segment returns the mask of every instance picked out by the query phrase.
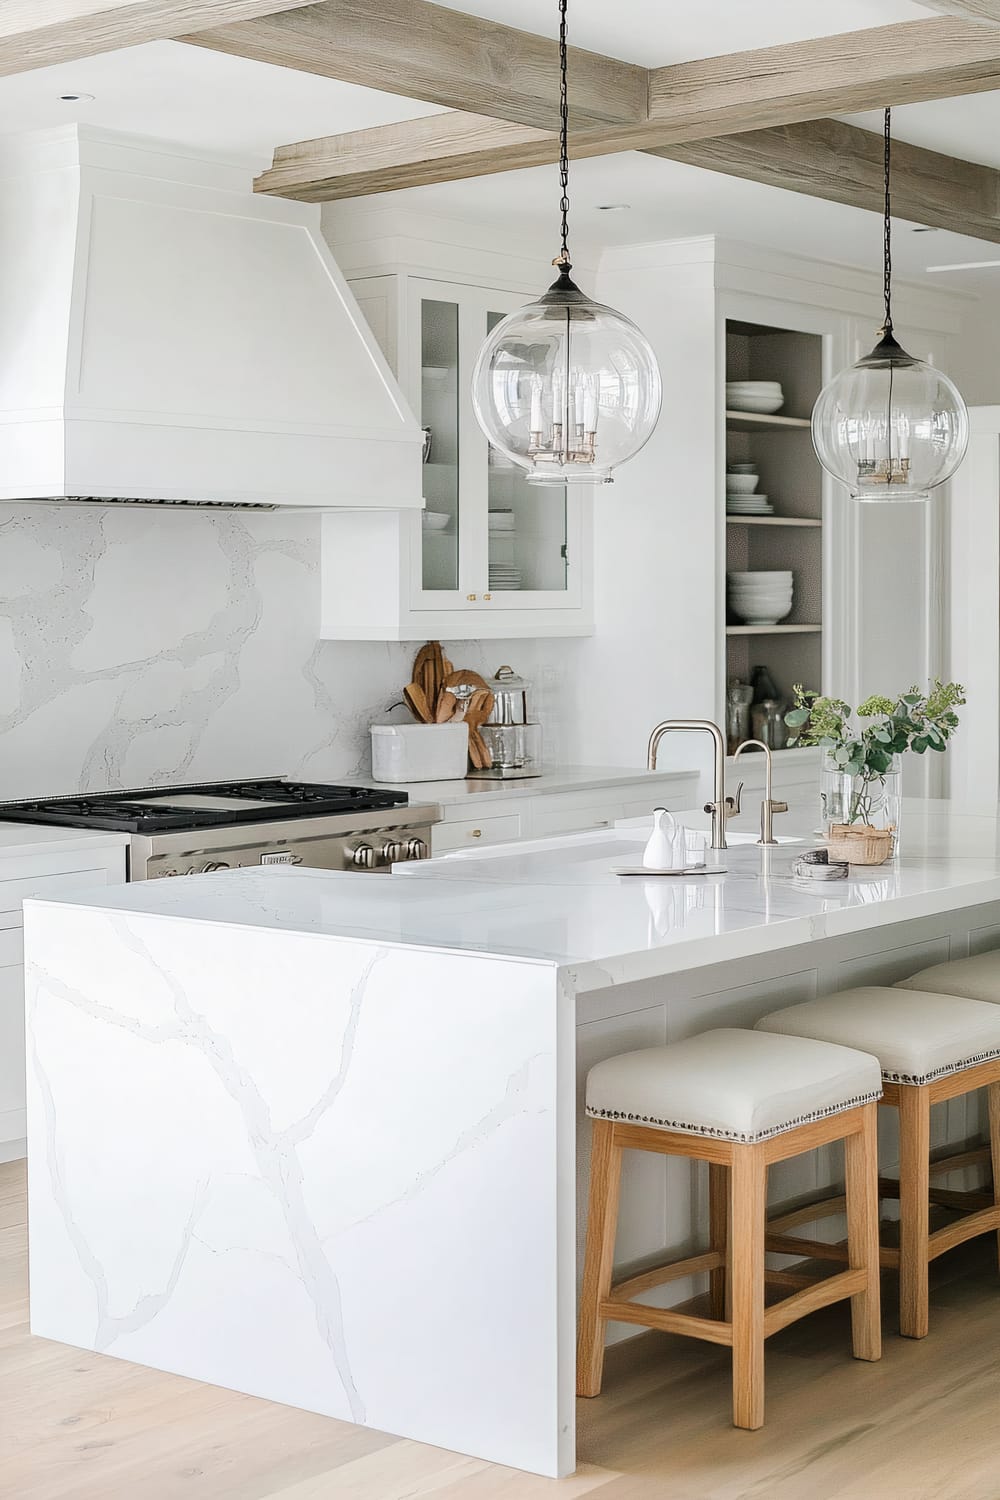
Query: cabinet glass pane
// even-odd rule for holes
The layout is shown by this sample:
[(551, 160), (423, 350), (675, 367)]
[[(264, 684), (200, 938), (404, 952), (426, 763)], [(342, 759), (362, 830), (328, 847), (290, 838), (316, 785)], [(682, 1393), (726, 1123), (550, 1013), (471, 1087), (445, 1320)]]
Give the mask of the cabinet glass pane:
[(459, 583), (459, 309), (455, 303), (424, 300), (421, 305), (421, 418), (423, 427), (429, 430), (429, 446), (425, 438), (426, 460), (423, 471), (423, 491), (426, 507), (422, 520), (422, 583), (425, 590), (456, 590)]
[[(489, 453), (488, 484), (489, 525), (489, 591), (522, 590), (566, 591), (567, 586), (567, 499), (565, 486), (537, 486), (528, 484), (526, 472), (491, 447)], [(492, 330), (504, 315), (490, 312), (487, 316), (488, 329)]]

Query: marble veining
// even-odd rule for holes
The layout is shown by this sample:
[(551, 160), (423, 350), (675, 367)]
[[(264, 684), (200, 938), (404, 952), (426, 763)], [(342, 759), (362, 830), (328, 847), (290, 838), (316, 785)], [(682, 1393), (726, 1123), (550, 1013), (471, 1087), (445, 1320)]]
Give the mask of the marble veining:
[[(319, 642), (319, 517), (301, 514), (35, 504), (0, 507), (0, 727), (5, 749), (0, 798), (7, 799), (168, 783), (288, 773), (319, 779), (367, 778), (370, 768), (368, 726), (401, 697), (417, 644)], [(571, 642), (449, 643), (452, 658), (483, 672), (509, 660), (537, 681), (536, 705), (546, 720), (549, 753), (558, 759), (560, 714)]]
[[(454, 955), (446, 962), (374, 944), (333, 942), (319, 935), (166, 925), (141, 914), (38, 905), (28, 915), (27, 962), (32, 1230), (32, 1326), (36, 1333), (391, 1431), (556, 1473), (562, 1437), (551, 1390), (555, 1257), (552, 1200), (556, 1167), (553, 1111), (555, 990), (552, 966), (521, 967), (516, 986), (505, 963)], [(524, 1304), (483, 1364), (467, 1335), (483, 1284)], [(443, 1362), (421, 1372), (433, 1336)], [(455, 1262), (453, 1236), (464, 1224), (462, 1260)], [(439, 1064), (418, 1055), (437, 1038)]]

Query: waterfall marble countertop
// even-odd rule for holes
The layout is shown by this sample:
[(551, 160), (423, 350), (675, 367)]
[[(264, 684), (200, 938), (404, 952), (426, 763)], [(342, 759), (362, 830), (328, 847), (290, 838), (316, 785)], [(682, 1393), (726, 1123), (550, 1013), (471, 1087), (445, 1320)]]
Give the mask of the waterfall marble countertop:
[(897, 861), (875, 868), (856, 867), (846, 882), (813, 887), (791, 878), (791, 862), (802, 846), (794, 842), (765, 850), (752, 843), (737, 843), (725, 852), (726, 873), (643, 879), (617, 876), (613, 868), (639, 864), (647, 829), (630, 826), (453, 854), (398, 866), (392, 877), (276, 867), (145, 882), (85, 893), (57, 902), (126, 915), (313, 934), (343, 940), (546, 962), (568, 971), (577, 992), (770, 952), (805, 942), (1000, 900), (1000, 824), (993, 818), (953, 812), (946, 803), (912, 802), (906, 809), (903, 852)]
[(839, 894), (798, 888), (786, 876), (795, 848), (732, 847), (725, 875), (623, 880), (611, 866), (638, 861), (647, 830), (628, 828), (407, 866), (391, 878), (276, 867), (160, 880), (25, 902), (31, 1329), (37, 1335), (552, 1477), (575, 1469), (574, 1341), (577, 1262), (577, 997), (596, 1010), (604, 1049), (635, 1046), (635, 993), (662, 1018), (663, 997), (701, 978), (699, 998), (679, 1002), (678, 1027), (726, 1014), (756, 955), (777, 974), (815, 968), (839, 946), (821, 940), (884, 925), (855, 941), (878, 955), (898, 950), (913, 916), (995, 932), (1000, 921), (998, 823), (934, 806), (907, 809), (901, 861), (854, 877)]

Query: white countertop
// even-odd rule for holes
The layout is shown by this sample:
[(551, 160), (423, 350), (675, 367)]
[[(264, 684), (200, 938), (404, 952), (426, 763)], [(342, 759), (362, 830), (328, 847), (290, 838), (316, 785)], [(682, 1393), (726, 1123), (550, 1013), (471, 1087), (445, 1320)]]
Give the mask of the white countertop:
[(485, 800), (509, 800), (560, 793), (608, 789), (646, 781), (660, 786), (697, 778), (698, 771), (665, 770), (652, 772), (644, 768), (559, 766), (547, 768), (540, 776), (507, 780), (477, 780), (466, 778), (442, 781), (402, 783), (377, 783), (371, 778), (354, 778), (349, 784), (406, 792), (413, 804), (432, 802), (442, 806), (477, 804)]
[(562, 837), (536, 845), (404, 865), (393, 878), (275, 867), (146, 882), (89, 893), (58, 903), (122, 913), (141, 912), (173, 919), (315, 933), (330, 937), (549, 962), (565, 968), (578, 991), (674, 972), (691, 966), (728, 961), (828, 937), (1000, 900), (1000, 826), (996, 819), (952, 812), (945, 803), (910, 804), (903, 825), (904, 851), (897, 862), (871, 870), (856, 870), (845, 884), (814, 889), (792, 881), (788, 873), (796, 845), (763, 850), (752, 844), (729, 849), (726, 874), (652, 879), (620, 878), (612, 867), (638, 863), (646, 830), (631, 828)]
[(24, 856), (52, 852), (72, 852), (93, 848), (123, 847), (129, 843), (129, 836), (123, 833), (101, 830), (90, 830), (50, 825), (0, 821), (0, 858)]

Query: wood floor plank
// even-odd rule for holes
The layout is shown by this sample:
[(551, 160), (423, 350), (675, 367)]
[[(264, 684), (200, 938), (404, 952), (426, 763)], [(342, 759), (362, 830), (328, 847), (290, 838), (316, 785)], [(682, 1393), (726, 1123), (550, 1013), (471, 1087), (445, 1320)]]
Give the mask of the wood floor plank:
[[(776, 1334), (766, 1346), (767, 1422), (757, 1433), (731, 1428), (729, 1350), (653, 1332), (609, 1351), (603, 1395), (578, 1403), (580, 1470), (559, 1483), (31, 1337), (27, 1331), (23, 1166), (0, 1165), (0, 1210), (10, 1222), (0, 1237), (0, 1498), (14, 1500), (441, 1500), (868, 1500), (996, 1500), (1000, 1493), (1000, 1435), (996, 1419), (1000, 1373), (1000, 1287), (992, 1236), (969, 1244), (935, 1262), (931, 1279), (932, 1334), (918, 1343), (887, 1333), (881, 1363), (860, 1363), (849, 1356), (849, 1305), (833, 1306)], [(885, 1275), (886, 1329), (892, 1327), (897, 1282)]]

